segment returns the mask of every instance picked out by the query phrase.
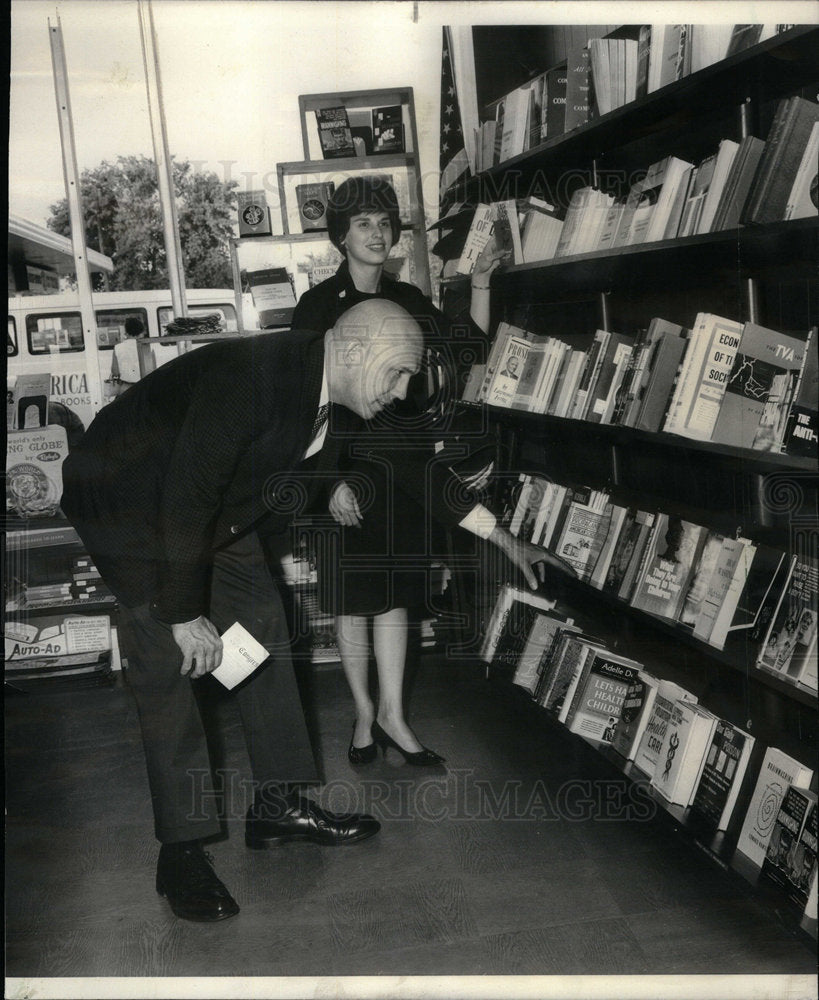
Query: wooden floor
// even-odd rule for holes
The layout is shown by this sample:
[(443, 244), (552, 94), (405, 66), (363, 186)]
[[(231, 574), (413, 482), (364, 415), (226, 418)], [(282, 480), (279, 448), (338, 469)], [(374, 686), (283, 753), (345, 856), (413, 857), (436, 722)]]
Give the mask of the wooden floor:
[(154, 889), (156, 846), (135, 711), (127, 688), (7, 698), (7, 975), (14, 977), (67, 976), (269, 976), (503, 974), (814, 973), (814, 945), (760, 901), (746, 883), (673, 833), (666, 818), (645, 818), (643, 801), (629, 799), (628, 786), (589, 748), (555, 728), (532, 728), (529, 711), (489, 687), (475, 665), (425, 661), (413, 697), (413, 722), (421, 739), (448, 758), (447, 773), (417, 772), (391, 756), (355, 773), (345, 759), (353, 713), (343, 678), (337, 669), (317, 671), (312, 677), (326, 784), (319, 795), (330, 808), (369, 808), (383, 820), (381, 835), (363, 844), (338, 850), (295, 844), (267, 852), (247, 851), (242, 837), (248, 767), (233, 704), (219, 703), (225, 765), (235, 773), (227, 798), (228, 836), (210, 847), (217, 871), (243, 908), (238, 918), (207, 926), (176, 920)]

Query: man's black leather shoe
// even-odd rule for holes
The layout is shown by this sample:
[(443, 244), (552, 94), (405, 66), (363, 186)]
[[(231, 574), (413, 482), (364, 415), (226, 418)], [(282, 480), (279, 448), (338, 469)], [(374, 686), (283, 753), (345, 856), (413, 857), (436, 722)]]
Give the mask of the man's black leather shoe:
[(156, 879), (156, 891), (167, 898), (174, 913), (181, 918), (195, 921), (212, 922), (229, 918), (239, 912), (239, 907), (226, 888), (217, 877), (211, 865), (211, 859), (198, 840), (175, 844), (163, 844), (160, 850)]
[(248, 847), (259, 849), (295, 841), (306, 841), (325, 846), (342, 846), (362, 841), (376, 834), (380, 829), (380, 824), (374, 817), (364, 814), (342, 814), (327, 812), (307, 798), (295, 798), (288, 801), (285, 808), (277, 811), (274, 818), (265, 818), (265, 805), (257, 803), (247, 812), (245, 842)]

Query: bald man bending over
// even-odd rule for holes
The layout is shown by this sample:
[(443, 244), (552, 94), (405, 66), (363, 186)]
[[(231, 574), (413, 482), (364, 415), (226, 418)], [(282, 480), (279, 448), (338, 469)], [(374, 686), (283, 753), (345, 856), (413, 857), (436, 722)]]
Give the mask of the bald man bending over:
[[(210, 866), (201, 841), (220, 832), (204, 731), (192, 681), (216, 669), (222, 656), (221, 632), (239, 620), (271, 654), (262, 666), (235, 691), (257, 792), (246, 819), (246, 844), (258, 848), (300, 839), (331, 846), (353, 844), (378, 833), (379, 823), (369, 815), (327, 813), (306, 797), (281, 794), (281, 782), (299, 778), (271, 724), (280, 705), (282, 678), (293, 674), (282, 603), (265, 563), (258, 531), (285, 530), (293, 515), (292, 505), (277, 500), (277, 490), (287, 491), (286, 477), (303, 472), (306, 490), (335, 467), (341, 440), (393, 400), (402, 398), (421, 361), (422, 335), (415, 321), (395, 304), (372, 299), (349, 310), (325, 336), (295, 330), (214, 344), (177, 358), (150, 374), (102, 410), (65, 463), (62, 506), (120, 604), (119, 640), (128, 664), (127, 678), (137, 702), (160, 852), (155, 885), (179, 917), (202, 921), (222, 920), (240, 909)], [(531, 564), (544, 557), (542, 550), (522, 545), (497, 526), (489, 536), (536, 584)]]

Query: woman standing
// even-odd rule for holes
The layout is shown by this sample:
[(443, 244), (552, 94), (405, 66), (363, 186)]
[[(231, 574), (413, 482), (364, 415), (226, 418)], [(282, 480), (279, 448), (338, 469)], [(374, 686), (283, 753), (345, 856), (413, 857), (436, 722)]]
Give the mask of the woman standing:
[[(334, 555), (319, 561), (322, 591), (331, 591), (328, 610), (335, 615), (339, 651), (356, 706), (356, 719), (347, 756), (354, 765), (374, 761), (378, 746), (395, 748), (410, 765), (425, 766), (440, 764), (444, 758), (421, 745), (403, 715), (403, 684), (408, 640), (409, 608), (424, 601), (426, 573), (422, 567), (427, 551), (424, 511), (391, 484), (385, 473), (389, 463), (356, 462), (356, 473), (369, 484), (369, 505), (363, 518), (353, 486), (342, 480), (332, 491), (329, 508), (334, 519), (345, 528), (342, 540), (346, 569), (338, 567)], [(327, 331), (349, 307), (372, 298), (388, 299), (409, 311), (432, 340), (448, 336), (452, 323), (416, 286), (396, 280), (383, 267), (401, 232), (399, 210), (394, 188), (383, 178), (367, 176), (344, 181), (335, 191), (327, 206), (328, 236), (345, 258), (334, 275), (302, 295), (292, 318), (292, 327)], [(489, 322), (489, 276), (505, 254), (488, 249), (479, 260), (472, 276), (471, 320), (484, 334)], [(370, 440), (382, 449), (399, 427), (394, 415), (372, 422)], [(378, 712), (370, 697), (368, 678), (369, 647), (368, 619), (372, 620), (374, 650), (379, 683)], [(390, 567), (390, 557), (401, 557)]]

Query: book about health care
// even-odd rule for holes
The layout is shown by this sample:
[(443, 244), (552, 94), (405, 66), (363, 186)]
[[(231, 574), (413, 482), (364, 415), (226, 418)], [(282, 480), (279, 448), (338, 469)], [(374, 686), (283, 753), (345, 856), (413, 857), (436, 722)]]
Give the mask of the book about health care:
[(611, 744), (629, 686), (638, 675), (641, 664), (609, 652), (601, 652), (594, 655), (585, 665), (567, 716), (569, 730), (585, 737)]

